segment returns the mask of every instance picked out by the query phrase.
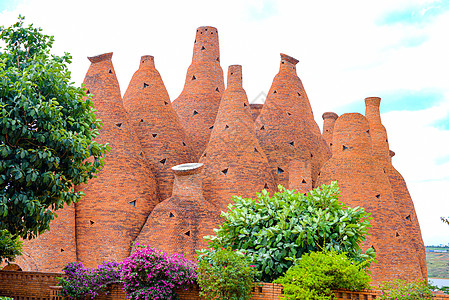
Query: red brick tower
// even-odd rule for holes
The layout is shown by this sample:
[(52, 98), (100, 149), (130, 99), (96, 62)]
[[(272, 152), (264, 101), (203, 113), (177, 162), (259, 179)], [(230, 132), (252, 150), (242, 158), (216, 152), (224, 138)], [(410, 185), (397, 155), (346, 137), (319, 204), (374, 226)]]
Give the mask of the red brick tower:
[(157, 203), (156, 184), (154, 177), (145, 159), (137, 138), (132, 130), (128, 115), (123, 106), (119, 86), (111, 60), (112, 52), (89, 58), (91, 64), (84, 80), (88, 92), (94, 95), (93, 99), (97, 117), (103, 121), (103, 126), (96, 140), (101, 143), (110, 143), (111, 151), (105, 155), (104, 168), (98, 176), (85, 185), (78, 187), (87, 194), (76, 205), (76, 236), (78, 261), (82, 262), (86, 267), (94, 267), (105, 260), (120, 261), (129, 255), (131, 243), (137, 236), (150, 213)]
[(338, 116), (336, 113), (332, 112), (326, 112), (322, 114), (323, 122), (323, 133), (322, 135), (325, 140), (330, 149), (332, 145), (332, 138), (335, 122), (337, 120)]
[(54, 272), (61, 272), (65, 265), (76, 260), (75, 229), (75, 213), (73, 204), (55, 212), (57, 216), (50, 224), (50, 230), (40, 235), (36, 238), (31, 240), (24, 240), (22, 249), (23, 255), (17, 257), (14, 263), (20, 266), (23, 271)]
[(194, 46), (192, 63), (188, 69), (184, 89), (177, 99), (173, 100), (173, 107), (177, 114), (186, 133), (192, 144), (194, 157), (198, 160), (207, 145), (212, 127), (214, 124), (224, 86), (223, 73), (220, 62), (218, 31), (213, 27), (198, 27)]
[(135, 73), (132, 78), (123, 99), (123, 103), (125, 108), (129, 114), (131, 122), (142, 146), (144, 152), (152, 167), (155, 174), (158, 185), (159, 197), (161, 201), (170, 197), (171, 195), (174, 176), (171, 167), (180, 164), (195, 161), (190, 149), (188, 140), (177, 115), (174, 111), (166, 89), (159, 73), (155, 68), (153, 56), (142, 56), (139, 69)]
[(229, 66), (227, 88), (223, 95), (208, 145), (200, 159), (205, 165), (203, 176), (203, 186), (205, 199), (210, 201), (220, 210), (225, 211), (233, 195), (249, 198), (256, 196), (256, 192), (261, 192), (264, 188), (273, 191), (275, 187), (273, 178), (270, 172), (267, 159), (257, 140), (246, 93), (242, 86), (242, 68), (238, 65)]
[(154, 208), (140, 234), (136, 240), (136, 243), (150, 246), (163, 251), (173, 254), (178, 253), (184, 253), (188, 259), (192, 259), (195, 254), (195, 250), (207, 247), (207, 243), (204, 241), (203, 236), (214, 234), (212, 229), (217, 228), (222, 221), (216, 209), (209, 204), (204, 198), (202, 192), (202, 187), (201, 172), (204, 165), (200, 163), (189, 163), (176, 166), (172, 168), (175, 176), (172, 196), (160, 203)]
[(251, 112), (253, 121), (255, 121), (260, 114), (261, 111), (263, 107), (263, 104), (250, 104)]
[(256, 132), (259, 142), (267, 156), (272, 171), (277, 183), (287, 187), (289, 183), (289, 173), (290, 161), (297, 160), (305, 162), (310, 160), (312, 173), (312, 185), (313, 187), (319, 171), (323, 163), (328, 160), (331, 155), (330, 150), (320, 133), (318, 126), (313, 119), (313, 114), (302, 84), (296, 73), (296, 68), (297, 60), (282, 53), (279, 73), (275, 77), (261, 112), (256, 121)]
[(420, 268), (422, 275), (422, 279), (427, 280), (427, 270), (425, 249), (417, 216), (415, 211), (413, 202), (410, 195), (405, 181), (401, 175), (394, 167), (391, 163), (391, 157), (394, 156), (394, 152), (389, 150), (389, 146), (387, 132), (384, 126), (382, 125), (379, 107), (381, 99), (377, 97), (370, 97), (365, 99), (366, 110), (365, 114), (370, 126), (370, 134), (372, 138), (372, 148), (374, 157), (383, 168), (389, 180), (398, 209), (399, 214), (405, 225), (411, 243), (415, 250), (420, 263)]
[(332, 181), (337, 181), (341, 191), (341, 200), (350, 207), (362, 206), (373, 218), (367, 239), (361, 247), (365, 250), (370, 247), (374, 247), (377, 263), (371, 265), (373, 284), (378, 284), (385, 280), (400, 279), (411, 281), (423, 280), (420, 267), (415, 251), (411, 245), (402, 219), (399, 214), (388, 179), (378, 162), (374, 158), (372, 154), (370, 133), (368, 121), (363, 115), (356, 113), (344, 114), (338, 118), (335, 124), (333, 136), (332, 157), (321, 169), (321, 174), (318, 180), (318, 184), (328, 184)]

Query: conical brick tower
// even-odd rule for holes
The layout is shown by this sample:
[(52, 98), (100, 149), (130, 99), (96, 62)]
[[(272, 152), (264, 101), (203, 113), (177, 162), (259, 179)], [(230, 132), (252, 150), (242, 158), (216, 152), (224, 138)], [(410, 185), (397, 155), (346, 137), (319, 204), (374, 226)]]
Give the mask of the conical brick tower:
[(287, 187), (289, 183), (289, 170), (290, 162), (296, 160), (307, 162), (311, 161), (312, 179), (312, 187), (323, 163), (328, 160), (331, 155), (330, 150), (320, 133), (318, 126), (313, 119), (313, 114), (301, 83), (296, 73), (296, 68), (297, 60), (282, 53), (279, 73), (275, 77), (261, 112), (255, 123), (257, 137), (267, 157), (274, 176), (277, 183)]
[(22, 271), (51, 272), (61, 272), (67, 264), (76, 260), (75, 227), (75, 213), (74, 204), (56, 211), (57, 217), (51, 221), (49, 230), (31, 240), (23, 240), (22, 255), (17, 257), (14, 262), (20, 267)]
[(203, 176), (203, 186), (205, 199), (210, 201), (220, 210), (226, 211), (226, 207), (231, 203), (231, 197), (235, 195), (247, 198), (255, 197), (257, 192), (261, 192), (264, 188), (271, 191), (275, 189), (274, 181), (270, 172), (267, 159), (257, 140), (246, 94), (242, 86), (242, 68), (238, 65), (229, 66), (227, 88), (223, 94), (219, 110), (208, 145), (200, 159), (205, 165)]
[(159, 72), (156, 70), (153, 56), (142, 56), (139, 68), (135, 73), (132, 78), (123, 99), (123, 103), (125, 108), (129, 114), (132, 125), (140, 141), (142, 148), (154, 171), (158, 185), (159, 197), (161, 201), (170, 197), (173, 187), (173, 181), (174, 177), (171, 168), (176, 165), (195, 161), (190, 148), (188, 140), (177, 115), (174, 111), (167, 92)]
[(404, 223), (411, 243), (415, 250), (420, 263), (420, 268), (422, 275), (422, 279), (427, 280), (427, 269), (425, 249), (419, 224), (412, 200), (405, 181), (400, 173), (394, 167), (391, 163), (391, 157), (394, 156), (394, 152), (389, 150), (389, 146), (387, 132), (381, 121), (379, 106), (380, 106), (381, 99), (377, 97), (370, 97), (365, 99), (366, 110), (365, 115), (369, 123), (372, 142), (373, 155), (384, 170), (389, 180), (400, 216)]
[(95, 267), (104, 260), (115, 261), (120, 261), (129, 255), (132, 241), (136, 238), (146, 219), (157, 203), (156, 184), (154, 177), (147, 164), (137, 138), (132, 130), (128, 115), (123, 106), (119, 86), (111, 60), (112, 52), (90, 58), (91, 64), (84, 80), (88, 93), (92, 93), (97, 116), (104, 124), (96, 141), (103, 144), (108, 142), (112, 150), (105, 155), (104, 167), (100, 174), (86, 185), (78, 187), (86, 194), (76, 205), (76, 235), (78, 260), (87, 267)]
[(172, 196), (157, 205), (152, 212), (136, 241), (137, 244), (144, 245), (148, 245), (154, 248), (173, 254), (185, 254), (188, 259), (193, 259), (195, 254), (195, 250), (199, 249), (206, 248), (207, 244), (203, 238), (206, 235), (210, 235), (214, 234), (212, 228), (218, 228), (222, 221), (216, 209), (207, 202), (203, 197), (202, 188), (201, 172), (203, 167), (202, 163), (190, 163), (176, 166), (172, 168), (175, 177)]
[(326, 142), (329, 147), (330, 149), (332, 145), (332, 138), (335, 122), (337, 120), (338, 116), (336, 113), (332, 112), (326, 112), (322, 114), (323, 122), (323, 133), (322, 135)]
[(341, 192), (340, 200), (350, 207), (362, 206), (372, 217), (371, 223), (372, 227), (368, 231), (369, 235), (362, 246), (363, 251), (372, 246), (376, 253), (377, 263), (371, 265), (373, 284), (378, 284), (385, 280), (400, 279), (408, 281), (414, 281), (423, 280), (418, 260), (408, 238), (407, 231), (399, 214), (388, 179), (378, 162), (372, 156), (370, 132), (368, 122), (362, 114), (354, 113), (341, 115), (335, 123), (333, 136), (332, 157), (322, 168), (318, 184), (328, 184), (332, 181), (337, 181)]
[(187, 135), (191, 142), (194, 156), (198, 160), (207, 145), (213, 124), (214, 124), (220, 101), (224, 88), (223, 72), (220, 63), (218, 32), (216, 28), (212, 27), (198, 27), (194, 46), (192, 63), (188, 69), (184, 88), (178, 98), (173, 101), (173, 107), (176, 112)]

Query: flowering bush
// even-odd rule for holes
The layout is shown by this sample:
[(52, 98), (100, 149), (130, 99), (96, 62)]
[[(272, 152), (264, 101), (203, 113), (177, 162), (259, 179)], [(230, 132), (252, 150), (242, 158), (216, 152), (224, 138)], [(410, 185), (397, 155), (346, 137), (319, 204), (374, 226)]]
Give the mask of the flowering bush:
[(124, 283), (124, 289), (130, 299), (137, 300), (165, 300), (176, 299), (175, 288), (184, 288), (194, 283), (196, 276), (195, 269), (197, 268), (195, 263), (178, 255), (171, 255), (154, 249), (150, 247), (137, 247), (135, 252), (122, 262), (122, 279)]
[(427, 299), (432, 299), (433, 297), (431, 289), (425, 281), (416, 283), (412, 282), (408, 283), (404, 281), (400, 280), (395, 280), (386, 282), (379, 286), (382, 291), (381, 300), (404, 300)]
[(250, 265), (249, 261), (247, 260), (243, 251), (235, 251), (223, 249), (217, 250), (204, 250), (198, 251), (198, 267), (197, 272), (198, 276), (197, 281), (201, 289), (200, 294), (207, 299), (222, 300), (245, 300), (250, 299), (250, 295), (251, 289), (254, 279), (260, 275), (254, 265)]
[(64, 269), (64, 271), (67, 276), (66, 278), (59, 278), (59, 283), (62, 287), (61, 295), (69, 299), (91, 299), (103, 292), (107, 292), (107, 286), (109, 283), (120, 282), (120, 265), (115, 262), (106, 262), (98, 266), (98, 269), (88, 269), (84, 268), (83, 264), (79, 262), (71, 262)]

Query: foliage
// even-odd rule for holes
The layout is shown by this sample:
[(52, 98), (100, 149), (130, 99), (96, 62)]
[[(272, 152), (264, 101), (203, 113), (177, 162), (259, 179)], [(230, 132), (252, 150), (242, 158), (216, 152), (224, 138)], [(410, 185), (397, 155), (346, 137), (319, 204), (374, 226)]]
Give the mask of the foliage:
[(384, 300), (406, 300), (425, 299), (429, 299), (433, 298), (432, 291), (431, 287), (424, 281), (422, 282), (412, 282), (408, 283), (402, 280), (397, 280), (385, 282), (381, 284), (380, 289), (382, 290), (381, 299)]
[(196, 276), (195, 269), (197, 268), (195, 263), (178, 255), (171, 255), (154, 249), (150, 247), (136, 247), (134, 253), (122, 262), (122, 279), (124, 283), (124, 290), (129, 298), (135, 300), (165, 300), (176, 299), (177, 295), (173, 289), (184, 288), (194, 283)]
[(284, 285), (284, 299), (291, 300), (309, 299), (330, 300), (333, 295), (332, 290), (340, 289), (355, 290), (361, 290), (369, 287), (370, 278), (363, 266), (366, 262), (357, 263), (347, 257), (345, 253), (341, 253), (331, 250), (332, 251), (312, 252), (304, 255), (298, 260), (296, 265), (292, 266), (285, 275), (275, 280), (275, 282)]
[(216, 250), (204, 250), (198, 251), (197, 283), (201, 289), (200, 295), (211, 300), (246, 300), (250, 299), (250, 295), (254, 280), (259, 274), (254, 265), (250, 265), (243, 252), (224, 249)]
[(42, 29), (31, 26), (25, 27), (23, 23), (24, 18), (19, 16), (19, 22), (7, 28), (0, 27), (0, 44), (4, 43), (6, 47), (0, 49), (0, 225), (0, 229), (6, 229), (14, 236), (19, 236), (31, 239), (49, 228), (49, 222), (53, 219), (55, 211), (80, 199), (82, 192), (73, 190), (74, 186), (86, 182), (98, 172), (103, 163), (102, 156), (108, 147), (92, 141), (97, 135), (101, 124), (95, 117), (92, 100), (86, 96), (85, 88), (75, 86), (70, 81), (70, 74), (67, 65), (71, 63), (71, 57), (67, 52), (62, 56), (50, 55), (54, 37), (42, 34)]
[(13, 300), (13, 298), (6, 297), (0, 296), (0, 300)]
[(69, 299), (92, 299), (97, 296), (102, 292), (107, 292), (107, 285), (111, 283), (120, 282), (120, 276), (121, 272), (119, 263), (114, 262), (106, 262), (100, 265), (95, 269), (85, 269), (82, 263), (78, 262), (71, 262), (63, 269), (67, 277), (65, 278), (59, 278), (59, 283), (62, 287), (61, 295)]
[(359, 262), (372, 260), (374, 256), (374, 250), (370, 248), (363, 254), (358, 244), (365, 240), (370, 218), (362, 207), (349, 208), (337, 199), (340, 193), (336, 181), (329, 185), (324, 185), (309, 192), (305, 195), (296, 193), (279, 186), (280, 192), (276, 192), (271, 198), (265, 190), (258, 195), (258, 199), (243, 199), (239, 197), (233, 197), (234, 203), (228, 206), (228, 211), (221, 215), (226, 219), (219, 229), (215, 229), (216, 235), (205, 237), (211, 241), (209, 245), (215, 249), (223, 247), (228, 248), (245, 250), (251, 261), (262, 274), (261, 279), (266, 282), (271, 282), (286, 272), (288, 268), (292, 266), (295, 260), (307, 252), (322, 250), (334, 250), (344, 252), (351, 258)]
[(0, 263), (1, 265), (4, 261), (7, 262), (13, 262), (15, 257), (21, 255), (21, 253), (22, 243), (18, 237), (14, 237), (6, 230), (0, 230)]

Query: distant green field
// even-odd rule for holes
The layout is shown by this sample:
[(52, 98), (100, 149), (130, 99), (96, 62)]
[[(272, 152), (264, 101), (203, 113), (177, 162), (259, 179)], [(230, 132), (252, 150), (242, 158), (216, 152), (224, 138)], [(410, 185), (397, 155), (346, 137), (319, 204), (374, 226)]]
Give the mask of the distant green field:
[(426, 249), (439, 250), (448, 250), (448, 252), (444, 253), (432, 252), (426, 252), (426, 256), (428, 272), (428, 277), (439, 278), (449, 278), (449, 252), (449, 247), (426, 247)]

